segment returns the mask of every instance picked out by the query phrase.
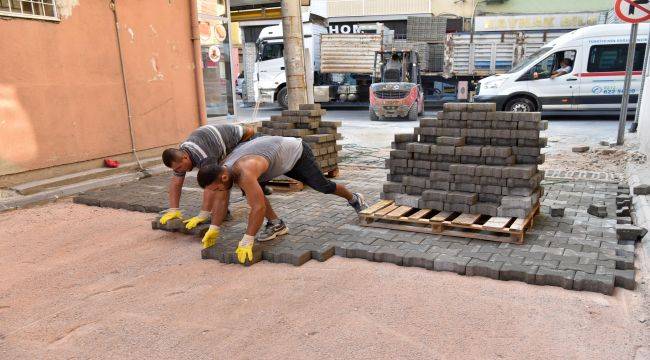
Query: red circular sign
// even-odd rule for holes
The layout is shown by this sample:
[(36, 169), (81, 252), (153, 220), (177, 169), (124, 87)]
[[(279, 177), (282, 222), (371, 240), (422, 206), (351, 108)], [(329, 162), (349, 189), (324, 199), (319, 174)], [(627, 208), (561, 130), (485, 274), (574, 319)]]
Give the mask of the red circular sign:
[(619, 19), (625, 22), (630, 23), (639, 23), (644, 22), (650, 20), (650, 0), (616, 0), (614, 7), (616, 13)]

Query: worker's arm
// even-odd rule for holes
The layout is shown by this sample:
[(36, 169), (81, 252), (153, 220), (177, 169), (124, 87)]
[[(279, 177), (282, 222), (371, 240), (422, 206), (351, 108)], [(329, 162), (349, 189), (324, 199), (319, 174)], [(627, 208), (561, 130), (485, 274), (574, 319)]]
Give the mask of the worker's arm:
[(214, 245), (220, 233), (220, 227), (224, 221), (228, 209), (230, 190), (224, 191), (214, 191), (214, 198), (212, 206), (212, 221), (210, 227), (204, 235), (202, 241), (203, 249), (208, 248)]
[(177, 218), (180, 219), (182, 218), (182, 214), (180, 210), (179, 206), (183, 183), (184, 183), (184, 176), (179, 176), (173, 175), (169, 185), (168, 191), (168, 195), (169, 207), (160, 219), (160, 223), (164, 225), (170, 220)]
[(249, 140), (255, 135), (255, 131), (254, 127), (247, 125), (241, 125), (243, 130), (243, 136), (242, 134), (241, 142), (244, 142)]
[(246, 234), (250, 236), (255, 236), (263, 224), (266, 210), (264, 193), (258, 182), (258, 175), (243, 173), (240, 175), (239, 186), (246, 194), (246, 198), (250, 208), (248, 223)]

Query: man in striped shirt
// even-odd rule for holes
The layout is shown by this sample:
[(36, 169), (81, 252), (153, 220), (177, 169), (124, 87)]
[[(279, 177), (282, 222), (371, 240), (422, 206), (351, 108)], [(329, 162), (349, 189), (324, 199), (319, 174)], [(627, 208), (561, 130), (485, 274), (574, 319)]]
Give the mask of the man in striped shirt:
[[(192, 132), (185, 142), (180, 144), (179, 149), (169, 148), (162, 153), (163, 163), (174, 171), (169, 187), (169, 209), (165, 211), (160, 220), (161, 225), (175, 218), (183, 219), (179, 206), (181, 194), (186, 172), (190, 171), (194, 168), (200, 168), (208, 157), (213, 161), (221, 162), (239, 143), (247, 141), (253, 137), (254, 131), (253, 127), (238, 125), (205, 125)], [(214, 201), (214, 191), (204, 190), (200, 214), (184, 221), (186, 228), (191, 229), (208, 220)]]

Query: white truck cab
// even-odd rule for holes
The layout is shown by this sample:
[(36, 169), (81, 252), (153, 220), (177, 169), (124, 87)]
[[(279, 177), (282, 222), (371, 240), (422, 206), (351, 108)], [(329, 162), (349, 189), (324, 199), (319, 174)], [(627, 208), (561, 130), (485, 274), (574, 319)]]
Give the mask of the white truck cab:
[[(283, 30), (281, 25), (274, 25), (262, 29), (257, 42), (258, 56), (255, 64), (254, 83), (254, 87), (256, 91), (256, 101), (263, 103), (267, 102), (270, 103), (277, 101), (282, 107), (286, 108), (288, 101), (287, 97), (285, 64), (283, 56), (284, 47), (283, 38)], [(305, 49), (309, 49), (310, 59), (305, 59), (313, 64), (313, 69), (319, 69), (319, 48), (320, 34), (326, 33), (327, 29), (322, 25), (314, 23), (303, 23), (303, 29), (304, 45)]]
[[(498, 110), (513, 111), (542, 111), (546, 113), (580, 110), (598, 113), (619, 111), (622, 99), (627, 53), (631, 26), (627, 24), (606, 24), (586, 27), (565, 34), (547, 44), (505, 74), (487, 77), (479, 81), (474, 102), (496, 102)], [(648, 26), (640, 25), (635, 54), (632, 84), (630, 92), (630, 109), (635, 109), (641, 81), (641, 73), (648, 34)]]

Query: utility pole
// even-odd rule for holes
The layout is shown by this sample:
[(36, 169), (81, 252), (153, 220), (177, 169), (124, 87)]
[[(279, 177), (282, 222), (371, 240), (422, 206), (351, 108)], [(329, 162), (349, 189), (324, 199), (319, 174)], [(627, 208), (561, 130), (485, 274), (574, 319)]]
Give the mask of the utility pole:
[(628, 46), (626, 70), (624, 82), (623, 96), (619, 120), (619, 126), (617, 140), (617, 145), (623, 145), (624, 139), (625, 124), (627, 119), (629, 100), (629, 96), (633, 71), (633, 67), (636, 44), (639, 23), (634, 23), (631, 27), (630, 41)]
[(305, 104), (308, 102), (307, 97), (305, 63), (303, 39), (303, 31), (301, 15), (301, 0), (281, 0), (281, 9), (284, 45), (284, 55), (286, 80), (288, 95), (288, 106), (289, 110), (298, 110), (299, 104)]

